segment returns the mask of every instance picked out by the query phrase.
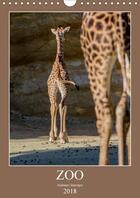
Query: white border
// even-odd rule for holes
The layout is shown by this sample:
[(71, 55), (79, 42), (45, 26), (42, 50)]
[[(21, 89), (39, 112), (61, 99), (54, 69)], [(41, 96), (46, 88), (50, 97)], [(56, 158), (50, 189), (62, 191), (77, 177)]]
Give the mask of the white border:
[[(130, 165), (27, 165), (10, 165), (10, 95), (9, 97), (10, 93), (10, 14), (13, 13), (77, 13), (90, 12), (94, 12), (92, 11), (86, 10), (88, 11), (8, 11), (8, 72), (9, 70), (8, 75), (8, 112), (8, 124), (9, 122), (8, 131), (8, 163), (9, 161), (8, 166), (14, 168), (18, 167), (19, 168), (26, 168), (26, 167), (30, 168), (35, 167), (35, 168), (42, 167), (71, 167), (71, 168), (75, 167), (79, 168), (79, 167), (83, 168), (86, 167), (98, 168), (102, 167), (109, 168), (111, 167), (116, 168), (121, 168), (119, 167), (125, 168), (132, 167), (132, 130), (132, 96), (130, 99), (130, 125), (131, 123), (130, 128)], [(97, 9), (97, 12), (122, 12), (120, 13), (126, 12), (130, 12), (130, 17), (131, 15), (130, 21), (131, 19), (130, 37), (130, 65), (132, 65), (132, 23), (132, 11), (129, 10), (125, 11), (112, 11), (114, 10), (98, 11)], [(132, 84), (132, 72), (131, 74), (131, 86)], [(132, 95), (132, 87), (131, 89), (131, 97)]]
[[(127, 0), (129, 1), (122, 0), (124, 1), (118, 0), (117, 2), (113, 2), (113, 0), (109, 2), (107, 0), (104, 2), (99, 1), (99, 2), (95, 0), (95, 1), (93, 0), (92, 2), (88, 1), (85, 2), (84, 0), (80, 0), (80, 4), (82, 5), (86, 5), (89, 6), (93, 4), (94, 5), (100, 5), (98, 6), (105, 5), (113, 6), (120, 5), (137, 6), (138, 6), (138, 0), (137, 1)], [(21, 0), (16, 1), (10, 0), (7, 2), (6, 0), (2, 0), (1, 4), (4, 6), (6, 5), (10, 6), (13, 5), (17, 6), (18, 5), (35, 5), (40, 6), (45, 4), (46, 5), (50, 4), (51, 5), (60, 5), (60, 3), (62, 3), (60, 0), (57, 0), (57, 3), (56, 0), (55, 1), (55, 2), (54, 4), (54, 0), (52, 0), (48, 2), (48, 0), (42, 2), (42, 0), (36, 2), (36, 0), (35, 0), (32, 2), (29, 1), (25, 2), (24, 1), (24, 0), (19, 1)], [(63, 3), (65, 6), (69, 7), (73, 7), (74, 5), (69, 6), (64, 2), (67, 0), (63, 0)], [(74, 4), (76, 4), (78, 0), (68, 0), (71, 1), (76, 1), (76, 3)]]

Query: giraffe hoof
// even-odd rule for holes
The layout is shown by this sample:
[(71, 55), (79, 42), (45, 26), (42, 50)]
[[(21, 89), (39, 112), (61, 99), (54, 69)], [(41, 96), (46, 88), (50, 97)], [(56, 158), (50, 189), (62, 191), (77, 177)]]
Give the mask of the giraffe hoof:
[(67, 142), (63, 139), (61, 139), (60, 142), (61, 144), (65, 144)]
[(58, 137), (52, 137), (54, 138), (50, 137), (49, 140), (49, 142), (54, 143), (57, 138)]
[(64, 138), (66, 139), (60, 139), (60, 143), (63, 144), (68, 143), (69, 142), (68, 138)]

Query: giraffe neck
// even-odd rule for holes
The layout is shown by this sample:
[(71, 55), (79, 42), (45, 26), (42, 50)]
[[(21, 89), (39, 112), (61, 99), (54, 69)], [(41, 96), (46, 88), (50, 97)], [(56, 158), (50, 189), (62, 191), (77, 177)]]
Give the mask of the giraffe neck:
[(61, 38), (59, 36), (57, 39), (57, 51), (56, 58), (57, 60), (58, 58), (59, 62), (63, 62), (64, 58), (63, 46), (63, 42)]

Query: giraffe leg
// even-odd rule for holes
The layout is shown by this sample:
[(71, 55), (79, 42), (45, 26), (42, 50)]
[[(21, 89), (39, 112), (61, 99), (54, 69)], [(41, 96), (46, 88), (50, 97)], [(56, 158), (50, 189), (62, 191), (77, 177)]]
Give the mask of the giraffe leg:
[(111, 133), (112, 129), (112, 122), (113, 118), (112, 113), (112, 106), (110, 89), (111, 85), (112, 73), (112, 64), (113, 66), (116, 59), (116, 57), (115, 55), (112, 57), (108, 57), (108, 63), (106, 66), (104, 63), (104, 66), (106, 70), (102, 71), (102, 76), (98, 75), (94, 80), (92, 84), (92, 77), (90, 81), (91, 86), (91, 90), (93, 94), (93, 98), (95, 102), (95, 109), (97, 118), (98, 132), (100, 136), (100, 146), (99, 161), (99, 165), (107, 165), (108, 163), (108, 147)]
[(64, 108), (64, 112), (63, 123), (63, 133), (65, 133), (65, 138), (66, 142), (69, 142), (67, 134), (66, 123), (66, 118), (67, 110), (67, 106), (65, 104)]
[(128, 130), (127, 137), (128, 153), (128, 164), (131, 165), (131, 138), (130, 140), (131, 136), (131, 125), (130, 125)]
[(54, 120), (54, 134), (55, 139), (56, 141), (58, 135), (57, 132), (58, 134), (57, 125), (57, 116), (58, 106), (56, 102), (55, 107), (56, 105), (55, 109)]
[(50, 136), (49, 140), (50, 142), (54, 142), (55, 140), (54, 128), (55, 122), (55, 114), (56, 110), (56, 106), (53, 102), (53, 105), (52, 103), (50, 108), (51, 116), (51, 125)]
[(124, 146), (125, 141), (124, 126), (124, 119), (126, 108), (126, 104), (127, 96), (126, 92), (123, 92), (123, 93), (119, 102), (116, 109), (116, 129), (118, 137), (118, 142), (119, 140), (118, 147), (118, 157), (119, 165), (124, 165), (124, 150), (125, 144)]
[(121, 45), (118, 49), (118, 58), (121, 65), (121, 68), (123, 80), (123, 92), (120, 100), (117, 106), (116, 111), (116, 130), (118, 135), (119, 145), (118, 157), (119, 161), (119, 165), (124, 165), (124, 149), (126, 141), (126, 138), (124, 130), (124, 118), (126, 109), (126, 105), (127, 97), (130, 93), (130, 89), (128, 77), (129, 63), (128, 56), (125, 54), (122, 46)]
[(109, 105), (109, 101), (104, 102), (106, 103), (101, 103), (103, 104), (99, 107), (101, 108), (95, 111), (99, 113), (96, 113), (97, 117), (97, 126), (98, 132), (100, 136), (100, 148), (99, 161), (99, 165), (107, 165), (108, 163), (108, 146), (111, 132), (112, 126), (112, 120), (111, 105)]
[(67, 106), (64, 106), (63, 103), (60, 103), (59, 106), (60, 120), (60, 133), (59, 138), (60, 136), (60, 142), (64, 144), (64, 143), (68, 142), (68, 139), (66, 129), (66, 118)]

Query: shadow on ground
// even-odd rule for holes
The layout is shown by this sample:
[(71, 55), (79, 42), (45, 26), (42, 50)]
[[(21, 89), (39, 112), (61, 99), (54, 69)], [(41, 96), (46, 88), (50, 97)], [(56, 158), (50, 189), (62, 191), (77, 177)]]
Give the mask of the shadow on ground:
[[(13, 155), (10, 158), (10, 165), (98, 165), (99, 147), (100, 146), (94, 146), (96, 147), (78, 148), (69, 148), (54, 150), (37, 151), (24, 153), (21, 153)], [(118, 163), (118, 159), (117, 154), (118, 156), (118, 151), (117, 146), (110, 146), (109, 149), (109, 165), (117, 165)], [(128, 163), (126, 159), (125, 161), (125, 165), (129, 164)], [(126, 157), (127, 159), (127, 155), (126, 153)]]

